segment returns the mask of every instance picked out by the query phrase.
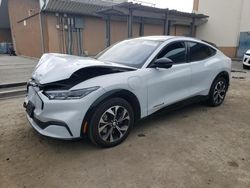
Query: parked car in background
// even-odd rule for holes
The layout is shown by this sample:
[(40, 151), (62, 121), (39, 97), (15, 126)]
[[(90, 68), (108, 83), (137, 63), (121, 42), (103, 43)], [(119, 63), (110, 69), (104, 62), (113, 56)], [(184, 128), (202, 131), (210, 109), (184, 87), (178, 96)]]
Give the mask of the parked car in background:
[(127, 138), (135, 122), (173, 104), (190, 99), (205, 100), (211, 106), (215, 107), (223, 104), (230, 82), (231, 60), (215, 47), (205, 42), (193, 38), (166, 36), (156, 36), (152, 37), (144, 37), (122, 41), (106, 49), (94, 58), (81, 57), (58, 54), (44, 54), (34, 71), (27, 87), (28, 91), (24, 104), (29, 122), (41, 134), (46, 136), (63, 139), (71, 139), (88, 136), (93, 143), (102, 147), (110, 147), (118, 145)]
[(250, 49), (244, 54), (243, 61), (243, 68), (245, 69), (250, 68)]

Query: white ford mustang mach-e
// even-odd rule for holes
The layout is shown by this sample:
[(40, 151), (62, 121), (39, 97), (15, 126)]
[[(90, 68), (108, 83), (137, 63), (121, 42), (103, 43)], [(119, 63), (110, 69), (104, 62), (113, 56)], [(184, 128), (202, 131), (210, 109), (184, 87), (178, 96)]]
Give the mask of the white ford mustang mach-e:
[(210, 106), (218, 106), (223, 103), (230, 82), (231, 60), (216, 48), (200, 40), (184, 37), (160, 36), (145, 37), (122, 41), (114, 45), (102, 52), (94, 58), (81, 57), (58, 54), (45, 54), (38, 63), (27, 86), (28, 92), (24, 104), (27, 113), (27, 117), (33, 128), (43, 135), (63, 139), (71, 139), (88, 136), (93, 143), (102, 147), (112, 147), (122, 142), (128, 135), (136, 121), (149, 115), (163, 108), (188, 99), (205, 99)]

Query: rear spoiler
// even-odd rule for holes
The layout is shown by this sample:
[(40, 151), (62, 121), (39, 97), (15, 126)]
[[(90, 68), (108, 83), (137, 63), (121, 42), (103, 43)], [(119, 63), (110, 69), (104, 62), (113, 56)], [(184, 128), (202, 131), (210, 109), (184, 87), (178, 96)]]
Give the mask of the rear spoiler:
[(202, 40), (202, 41), (207, 43), (218, 49), (217, 45), (211, 42), (204, 40)]

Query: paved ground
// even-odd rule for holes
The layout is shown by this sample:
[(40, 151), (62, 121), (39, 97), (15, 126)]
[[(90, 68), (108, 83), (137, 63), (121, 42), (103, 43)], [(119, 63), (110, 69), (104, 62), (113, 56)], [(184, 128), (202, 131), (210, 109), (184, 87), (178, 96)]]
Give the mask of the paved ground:
[(32, 72), (38, 61), (37, 59), (26, 58), (18, 56), (14, 56), (0, 55), (0, 84), (12, 83), (19, 82), (27, 82), (30, 77)]
[[(200, 104), (193, 105), (170, 113), (164, 112), (141, 121), (135, 128), (127, 140), (120, 146), (110, 149), (99, 149), (90, 144), (87, 140), (71, 141), (59, 141), (40, 136), (28, 125), (22, 105), (23, 99), (19, 98), (0, 101), (1, 110), (0, 115), (0, 187), (100, 187), (104, 188), (113, 187), (195, 187), (215, 188), (219, 187), (250, 188), (250, 122), (249, 118), (250, 106), (250, 70), (245, 73), (232, 73), (235, 78), (243, 77), (245, 79), (232, 79), (231, 87), (225, 102), (220, 108), (210, 108)], [(235, 64), (236, 67), (241, 68), (241, 64)]]

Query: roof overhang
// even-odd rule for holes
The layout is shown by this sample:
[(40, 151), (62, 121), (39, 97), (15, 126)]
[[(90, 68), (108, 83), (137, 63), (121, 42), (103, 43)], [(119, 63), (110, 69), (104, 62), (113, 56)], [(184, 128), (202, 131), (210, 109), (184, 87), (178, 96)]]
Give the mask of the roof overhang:
[[(132, 10), (133, 19), (136, 23), (142, 21), (147, 22), (154, 20), (156, 20), (152, 22), (156, 24), (161, 24), (167, 20), (171, 21), (171, 24), (180, 25), (190, 25), (190, 22), (196, 26), (200, 25), (208, 21), (208, 16), (201, 14), (190, 13), (182, 12), (174, 10), (164, 9), (142, 5), (137, 3), (127, 2), (121, 3), (119, 4), (106, 1), (96, 0), (51, 0), (46, 0), (44, 5), (45, 6), (41, 7), (42, 11), (52, 12), (59, 13), (67, 14), (84, 15), (88, 15), (101, 17), (106, 18), (108, 17), (112, 19), (119, 20), (126, 20)], [(45, 1), (41, 0), (39, 1)]]
[(174, 10), (164, 9), (146, 6), (129, 2), (125, 2), (99, 11), (97, 13), (103, 17), (114, 17), (118, 15), (128, 17), (132, 10), (132, 14), (135, 19), (138, 18), (142, 18), (145, 20), (149, 19), (153, 19), (158, 20), (158, 22), (166, 20), (172, 21), (172, 24), (185, 25), (190, 25), (190, 23), (195, 23), (193, 24), (197, 26), (202, 24), (208, 21), (208, 16), (201, 14), (190, 13), (182, 12)]
[[(100, 16), (95, 13), (97, 12), (117, 4), (109, 2), (97, 0), (69, 0), (47, 0), (43, 7), (41, 7), (42, 11), (59, 13), (68, 14), (72, 14), (85, 15)], [(40, 0), (42, 1), (44, 0)]]

